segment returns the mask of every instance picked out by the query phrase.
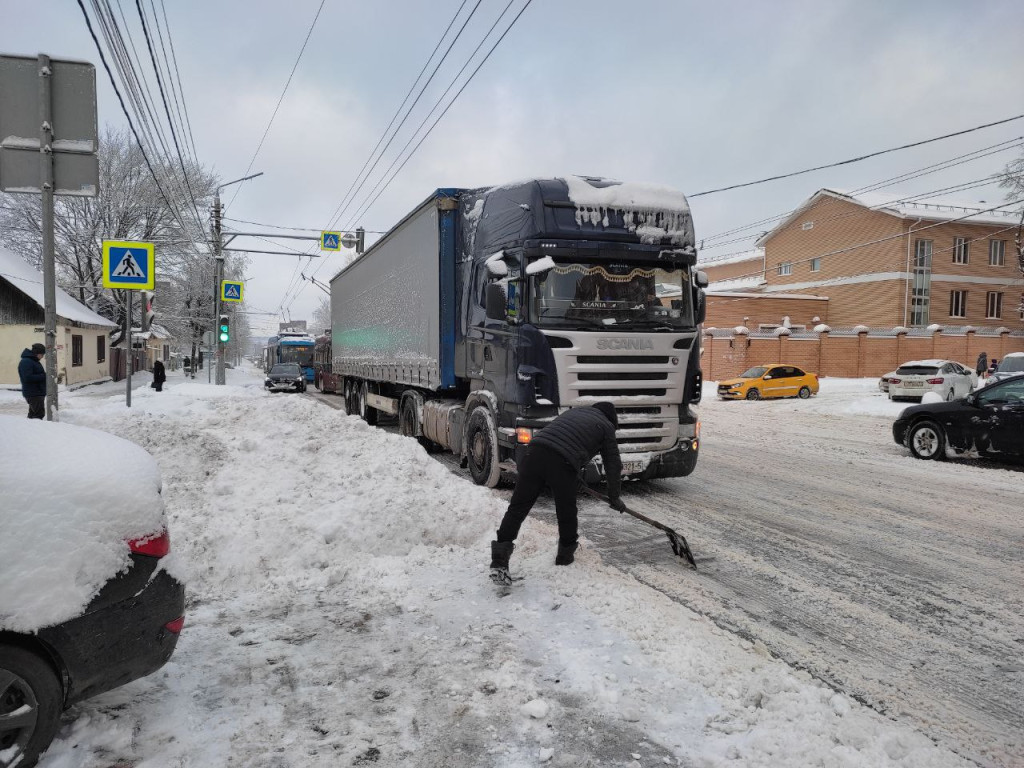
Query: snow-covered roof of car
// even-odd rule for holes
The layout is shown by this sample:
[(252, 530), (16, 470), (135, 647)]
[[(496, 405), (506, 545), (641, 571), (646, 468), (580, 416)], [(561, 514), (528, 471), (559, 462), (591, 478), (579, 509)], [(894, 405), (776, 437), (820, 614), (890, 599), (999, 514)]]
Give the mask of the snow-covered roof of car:
[(64, 423), (32, 420), (0, 414), (0, 488), (5, 489), (0, 518), (0, 628), (27, 633), (70, 619), (79, 614), (107, 581), (130, 564), (130, 551), (126, 541), (158, 534), (165, 524), (160, 473), (156, 462), (147, 451), (133, 443), (101, 431)]
[(924, 360), (917, 360), (904, 362), (898, 367), (913, 366), (933, 366), (937, 367), (950, 362), (954, 362), (956, 361), (941, 359), (926, 359)]

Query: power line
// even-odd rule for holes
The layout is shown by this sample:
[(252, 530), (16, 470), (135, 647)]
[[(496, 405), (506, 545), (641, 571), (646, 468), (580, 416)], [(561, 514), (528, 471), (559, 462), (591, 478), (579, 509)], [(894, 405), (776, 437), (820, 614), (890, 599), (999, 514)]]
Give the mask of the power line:
[[(177, 63), (171, 30), (167, 17), (164, 0), (160, 0), (161, 11), (164, 19), (164, 27), (167, 33), (167, 41), (171, 51), (171, 59), (168, 60), (166, 49), (164, 49), (164, 56), (165, 62), (168, 66), (168, 77), (179, 114), (179, 126), (184, 128), (188, 138), (193, 162), (199, 167), (199, 162), (187, 108), (187, 104), (181, 82), (180, 71)], [(163, 38), (154, 3), (150, 0), (158, 33), (161, 41), (161, 47), (164, 47)], [(170, 77), (170, 67), (173, 63), (174, 79)], [(177, 84), (176, 90), (174, 86), (175, 80)]]
[(126, 106), (122, 95), (108, 64), (92, 25), (82, 0), (77, 1), (82, 11), (89, 31), (119, 102), (151, 175), (168, 209), (176, 218), (183, 231), (187, 231), (178, 211), (171, 203), (158, 178), (150, 161)]
[[(329, 219), (328, 229), (342, 216), (375, 169), (431, 82), (481, 4), (482, 0), (478, 0), (458, 31), (445, 52), (425, 82), (394, 132), (360, 183), (360, 179), (392, 127), (425, 71), (464, 7), (466, 0), (461, 4), (447, 27), (394, 115), (347, 192)], [(351, 193), (352, 200), (348, 200)]]
[[(427, 115), (420, 123), (408, 141), (371, 191), (367, 197), (368, 200), (380, 186), (389, 172), (393, 169), (403, 154), (414, 140), (419, 132), (427, 122), (461, 76), (472, 60), (513, 4), (514, 0), (510, 0), (497, 18), (458, 72), (452, 79), (449, 85), (437, 100)], [(367, 204), (365, 199), (361, 209), (357, 209), (357, 213), (353, 215), (349, 225), (367, 212), (372, 206), (390, 183), (390, 178), (387, 183), (373, 199)], [(451, 106), (472, 79), (476, 71), (467, 79), (463, 86), (438, 118), (438, 121)], [(528, 0), (520, 11), (519, 15), (511, 23), (502, 36), (492, 48), (491, 52), (508, 32), (525, 10), (532, 0)], [(402, 164), (403, 167), (432, 129), (433, 125), (427, 132)], [(477, 68), (477, 72), (487, 58), (486, 56)]]
[[(267, 137), (285, 96), (318, 20), (326, 0), (321, 0), (320, 4), (312, 22), (277, 103), (259, 143), (249, 163), (243, 176), (249, 175), (253, 165)], [(228, 206), (233, 203), (244, 184), (244, 182), (236, 188)]]
[(728, 186), (687, 195), (688, 199), (761, 184), (773, 181), (780, 180), (816, 171), (854, 163), (886, 154), (931, 143), (1007, 123), (1024, 118), (1024, 114), (977, 126), (956, 132), (871, 153), (845, 160), (753, 181)]
[[(267, 227), (274, 229), (280, 229), (293, 231), (314, 232), (318, 232), (325, 231), (319, 227), (308, 228), (306, 227), (294, 227), (240, 219), (226, 216), (221, 217), (225, 221), (229, 221)], [(368, 234), (385, 234), (385, 231), (379, 231), (363, 230)]]
[[(856, 195), (877, 190), (889, 186), (960, 165), (1004, 151), (1022, 146), (1023, 136), (1015, 138), (986, 147), (886, 179), (855, 190), (851, 194)], [(746, 237), (714, 245), (708, 245), (709, 242), (780, 220), (796, 212), (796, 208), (752, 223), (702, 238), (703, 248), (713, 248), (751, 238)], [(987, 177), (991, 183), (991, 177)]]
[[(377, 195), (362, 211), (362, 216), (373, 207), (390, 184), (417, 152), (423, 143), (441, 120), (449, 111), (469, 84), (471, 83), (476, 75), (506, 37), (529, 6), (532, 0), (526, 0), (526, 2), (512, 20), (512, 21), (495, 43), (487, 52), (470, 75), (449, 102), (423, 135), (406, 158), (394, 172), (381, 189)], [(313, 271), (313, 276), (325, 265), (321, 264), (316, 267)], [(489, 30), (483, 39), (485, 40), (490, 34)], [(498, 19), (505, 15), (504, 10)]]

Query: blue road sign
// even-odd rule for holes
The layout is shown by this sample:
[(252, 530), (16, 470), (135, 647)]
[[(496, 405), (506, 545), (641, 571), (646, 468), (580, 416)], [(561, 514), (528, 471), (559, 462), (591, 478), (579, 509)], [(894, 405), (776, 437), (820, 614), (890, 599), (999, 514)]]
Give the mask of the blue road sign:
[(321, 250), (334, 251), (339, 251), (341, 246), (341, 232), (322, 231), (321, 236)]
[(150, 243), (123, 241), (103, 241), (103, 287), (126, 289), (143, 289), (152, 290), (155, 284), (154, 245)]
[(243, 283), (240, 281), (230, 281), (224, 280), (222, 284), (221, 300), (231, 302), (241, 302), (243, 299)]

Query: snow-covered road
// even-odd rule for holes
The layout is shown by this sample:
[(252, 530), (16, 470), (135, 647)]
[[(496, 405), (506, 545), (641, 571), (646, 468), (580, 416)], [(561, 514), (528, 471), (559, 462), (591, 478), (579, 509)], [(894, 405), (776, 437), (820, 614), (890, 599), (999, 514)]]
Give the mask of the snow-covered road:
[[(904, 588), (897, 574), (911, 562), (918, 580), (943, 570), (951, 511), (940, 511), (931, 542), (897, 547), (896, 531), (928, 510), (906, 507), (928, 478), (966, 473), (946, 486), (975, 517), (1008, 498), (1019, 476), (977, 467), (922, 468), (900, 457), (897, 447), (864, 438), (859, 453), (830, 456), (860, 421), (837, 418), (824, 399), (804, 403), (706, 404), (703, 464), (692, 478), (641, 487), (645, 506), (686, 532), (699, 555), (714, 557), (698, 574), (682, 569), (663, 539), (593, 505), (584, 506), (584, 533), (593, 538), (570, 569), (552, 566), (556, 533), (541, 514), (527, 522), (513, 563), (528, 579), (502, 598), (486, 580), (487, 544), (504, 508), (502, 496), (458, 480), (413, 442), (367, 426), (307, 397), (264, 394), (260, 380), (232, 370), (227, 388), (172, 379), (165, 393), (140, 390), (127, 411), (122, 394), (97, 392), (62, 399), (62, 419), (105, 429), (144, 445), (161, 463), (174, 548), (190, 578), (187, 624), (174, 658), (160, 673), (72, 708), (58, 739), (40, 764), (45, 768), (205, 766), (589, 766), (968, 766), (952, 749), (978, 745), (929, 728), (926, 710), (906, 711), (903, 703), (883, 716), (798, 668), (803, 666), (871, 699), (848, 676), (820, 669), (832, 651), (808, 638), (792, 616), (843, 603), (814, 572), (825, 567), (852, 581), (862, 559), (887, 568), (889, 588)], [(880, 502), (886, 484), (863, 471), (905, 464), (908, 481), (889, 505)], [(812, 418), (791, 433), (782, 414), (796, 405), (827, 410), (820, 422), (842, 425), (834, 438)], [(869, 518), (890, 546), (876, 552), (843, 524), (854, 517)], [(996, 619), (1013, 611), (996, 593), (973, 595)], [(1003, 563), (1002, 588), (1014, 590), (1013, 560)], [(808, 506), (804, 494), (814, 484), (827, 502)], [(863, 574), (865, 605), (876, 599), (870, 574)], [(981, 581), (968, 581), (956, 595), (988, 589)], [(1002, 730), (993, 762), (1012, 747)], [(981, 547), (957, 556), (985, 565)], [(772, 602), (765, 595), (791, 591), (798, 599)], [(858, 604), (851, 600), (850, 633), (857, 632)], [(786, 458), (762, 453), (767, 445), (785, 447)], [(868, 653), (882, 677), (887, 660)], [(868, 645), (865, 637), (848, 641), (857, 652)], [(831, 541), (846, 543), (848, 552), (830, 552)], [(863, 491), (877, 508), (857, 503)]]

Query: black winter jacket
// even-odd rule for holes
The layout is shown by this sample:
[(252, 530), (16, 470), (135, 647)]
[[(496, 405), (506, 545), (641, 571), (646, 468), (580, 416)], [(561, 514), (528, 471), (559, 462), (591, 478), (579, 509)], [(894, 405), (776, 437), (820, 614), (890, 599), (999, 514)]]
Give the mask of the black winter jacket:
[(563, 457), (577, 470), (587, 464), (597, 453), (601, 454), (608, 486), (609, 497), (618, 497), (621, 489), (621, 474), (622, 466), (613, 424), (599, 409), (590, 406), (572, 408), (560, 415), (533, 437), (531, 443), (549, 447)]
[(153, 371), (154, 383), (162, 383), (166, 382), (166, 374), (164, 364), (158, 360), (154, 362)]
[(43, 366), (36, 358), (36, 354), (27, 348), (23, 351), (18, 367), (18, 371), (22, 386), (22, 393), (24, 397), (38, 397), (46, 395), (46, 374)]

